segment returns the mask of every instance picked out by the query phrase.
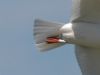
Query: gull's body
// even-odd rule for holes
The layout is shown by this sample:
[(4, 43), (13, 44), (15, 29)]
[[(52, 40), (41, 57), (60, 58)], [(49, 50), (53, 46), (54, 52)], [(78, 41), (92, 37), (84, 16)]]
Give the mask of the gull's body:
[(68, 43), (76, 45), (75, 46), (75, 51), (77, 59), (81, 69), (83, 75), (100, 75), (100, 0), (73, 0), (72, 16), (70, 22), (71, 23), (65, 24), (59, 24), (47, 22), (39, 21), (41, 20), (36, 20), (35, 24), (36, 24), (34, 31), (35, 31), (34, 34), (36, 39), (36, 43), (40, 50), (47, 50), (63, 45), (62, 43), (53, 44), (49, 44), (45, 43), (45, 41), (46, 37), (59, 35), (62, 34), (63, 39), (67, 41)]

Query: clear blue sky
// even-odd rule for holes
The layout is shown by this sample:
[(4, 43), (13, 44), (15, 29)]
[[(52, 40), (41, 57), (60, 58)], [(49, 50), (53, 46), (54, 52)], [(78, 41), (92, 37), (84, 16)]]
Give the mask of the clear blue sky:
[(74, 50), (74, 46), (70, 45), (67, 45), (60, 48), (55, 49), (51, 51), (43, 53), (40, 53), (36, 48), (34, 44), (33, 30), (34, 19), (37, 18), (46, 19), (52, 21), (57, 21), (67, 23), (70, 17), (71, 9), (71, 0), (0, 0), (0, 75), (81, 75), (81, 73), (75, 57)]

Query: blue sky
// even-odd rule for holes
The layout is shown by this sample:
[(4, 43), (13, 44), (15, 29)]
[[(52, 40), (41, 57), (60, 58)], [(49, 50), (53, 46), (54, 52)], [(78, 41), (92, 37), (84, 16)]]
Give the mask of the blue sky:
[(66, 46), (61, 47), (48, 52), (46, 52), (42, 53), (37, 50), (34, 44), (33, 29), (32, 31), (35, 17), (36, 18), (47, 19), (45, 20), (56, 21), (66, 23), (68, 22), (71, 14), (71, 0), (0, 0), (0, 75), (80, 75), (81, 73), (75, 57), (74, 51), (74, 47), (75, 46), (66, 44)]

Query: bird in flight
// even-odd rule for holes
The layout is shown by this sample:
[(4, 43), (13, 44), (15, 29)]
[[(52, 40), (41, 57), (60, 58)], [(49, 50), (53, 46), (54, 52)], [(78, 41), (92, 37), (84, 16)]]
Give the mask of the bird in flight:
[(51, 22), (38, 19), (36, 19), (34, 23), (35, 23), (34, 26), (33, 32), (34, 32), (35, 43), (37, 47), (40, 51), (44, 51), (53, 50), (51, 49), (55, 48), (68, 44), (74, 44), (75, 46), (75, 51), (76, 57), (80, 67), (82, 74), (83, 75), (100, 75), (100, 0), (73, 0), (72, 3), (73, 7), (72, 8), (72, 14), (69, 23), (63, 24), (65, 23)]

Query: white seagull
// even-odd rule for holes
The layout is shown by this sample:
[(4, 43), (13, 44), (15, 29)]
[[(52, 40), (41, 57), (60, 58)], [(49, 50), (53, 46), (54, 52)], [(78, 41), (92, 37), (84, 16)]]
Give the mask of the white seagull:
[(34, 34), (36, 45), (39, 49), (41, 51), (47, 51), (60, 46), (67, 44), (74, 44), (75, 46), (75, 51), (76, 57), (78, 61), (80, 68), (82, 72), (82, 75), (100, 75), (100, 0), (73, 0), (72, 15), (72, 16), (69, 23), (65, 24), (61, 23), (52, 22), (40, 20), (39, 19), (35, 20), (34, 30)]

